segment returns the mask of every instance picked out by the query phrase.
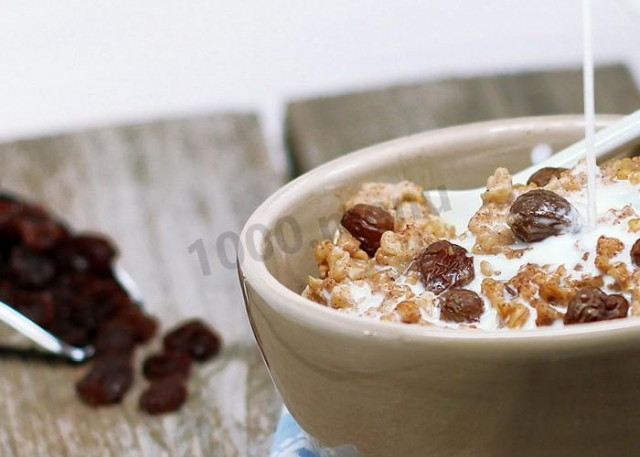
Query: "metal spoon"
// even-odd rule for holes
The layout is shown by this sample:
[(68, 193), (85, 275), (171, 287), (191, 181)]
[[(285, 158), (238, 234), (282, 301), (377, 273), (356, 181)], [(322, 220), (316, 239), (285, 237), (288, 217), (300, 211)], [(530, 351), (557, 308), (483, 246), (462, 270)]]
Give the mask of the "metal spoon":
[[(63, 357), (75, 362), (83, 362), (89, 359), (95, 355), (95, 348), (91, 345), (80, 347), (73, 346), (63, 341), (27, 317), (0, 300), (0, 320), (50, 353)], [(141, 309), (143, 305), (141, 292), (131, 276), (117, 264), (113, 271), (116, 278), (121, 286), (127, 293), (132, 300)]]
[[(457, 233), (466, 232), (468, 222), (477, 209), (482, 193), (487, 189), (483, 187), (469, 190), (433, 190), (425, 191), (425, 195), (434, 206), (441, 209), (440, 213), (451, 223), (455, 225)], [(597, 132), (595, 139), (595, 150), (596, 158), (602, 161), (614, 157), (623, 146), (629, 146), (640, 141), (640, 109), (610, 126)], [(585, 154), (586, 146), (584, 141), (580, 141), (555, 154), (543, 161), (514, 174), (513, 183), (523, 183), (536, 171), (545, 167), (570, 167), (576, 164)]]

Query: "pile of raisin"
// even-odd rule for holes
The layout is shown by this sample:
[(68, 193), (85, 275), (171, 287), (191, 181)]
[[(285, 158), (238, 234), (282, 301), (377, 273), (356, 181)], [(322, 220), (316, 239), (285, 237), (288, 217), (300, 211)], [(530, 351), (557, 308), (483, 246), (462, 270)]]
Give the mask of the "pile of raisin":
[(75, 346), (95, 345), (99, 356), (111, 353), (126, 355), (132, 352), (135, 345), (146, 342), (155, 335), (157, 324), (154, 318), (142, 312), (120, 285), (114, 274), (113, 264), (118, 252), (113, 243), (101, 235), (76, 233), (40, 206), (3, 194), (0, 198), (0, 299), (24, 314), (40, 325), (66, 342)]
[[(5, 194), (0, 194), (0, 299), (64, 341), (74, 346), (82, 347), (92, 345), (96, 351), (95, 361), (84, 377), (77, 382), (76, 391), (81, 400), (93, 407), (120, 403), (134, 381), (133, 355), (137, 347), (148, 342), (155, 336), (158, 326), (157, 320), (140, 309), (117, 280), (114, 269), (117, 250), (113, 243), (105, 237), (97, 234), (76, 233), (42, 207)], [(199, 321), (191, 321), (172, 332), (165, 338), (165, 354), (146, 360), (144, 370), (145, 376), (152, 381), (152, 386), (141, 398), (141, 408), (151, 413), (169, 412), (180, 407), (186, 398), (186, 387), (178, 381), (187, 379), (191, 366), (191, 360), (205, 361), (218, 354), (221, 344), (219, 336)]]

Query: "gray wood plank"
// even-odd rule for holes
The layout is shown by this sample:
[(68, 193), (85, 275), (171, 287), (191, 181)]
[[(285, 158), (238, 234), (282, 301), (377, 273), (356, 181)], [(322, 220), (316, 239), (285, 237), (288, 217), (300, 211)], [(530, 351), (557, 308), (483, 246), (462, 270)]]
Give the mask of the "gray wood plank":
[[(583, 109), (581, 69), (537, 72), (434, 81), (311, 99), (293, 101), (287, 107), (286, 134), (295, 173), (300, 173), (343, 154), (377, 143), (419, 132), (453, 125), (501, 118), (553, 114), (581, 113)], [(595, 81), (597, 113), (606, 114), (627, 114), (640, 107), (640, 94), (628, 69), (621, 64), (597, 68)]]
[[(0, 456), (212, 456), (265, 456), (280, 404), (255, 347), (245, 315), (233, 265), (233, 249), (229, 246), (227, 260), (217, 255), (216, 242), (222, 233), (237, 233), (252, 210), (283, 181), (268, 161), (256, 117), (241, 114), (203, 117), (112, 128), (0, 145), (0, 180), (3, 188), (45, 202), (79, 229), (94, 229), (111, 235), (121, 248), (123, 266), (132, 274), (144, 292), (148, 309), (161, 318), (165, 329), (179, 319), (194, 316), (203, 317), (222, 333), (226, 346), (221, 356), (213, 362), (197, 367), (190, 382), (191, 396), (186, 406), (177, 414), (151, 418), (137, 411), (137, 396), (145, 384), (139, 375), (123, 406), (91, 411), (75, 398), (74, 382), (87, 368), (44, 364), (36, 361), (0, 358)], [(189, 252), (189, 245), (200, 239), (206, 248), (211, 275), (204, 275), (196, 255)], [(139, 358), (158, 347), (158, 341), (138, 353)]]

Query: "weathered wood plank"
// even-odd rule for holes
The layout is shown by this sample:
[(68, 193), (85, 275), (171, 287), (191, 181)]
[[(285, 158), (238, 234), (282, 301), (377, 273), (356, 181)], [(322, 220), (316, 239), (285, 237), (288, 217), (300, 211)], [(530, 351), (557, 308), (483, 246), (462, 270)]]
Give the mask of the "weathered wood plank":
[[(579, 113), (583, 111), (581, 69), (575, 69), (436, 81), (314, 99), (294, 101), (288, 105), (286, 131), (295, 171), (303, 172), (345, 153), (377, 143), (422, 131), (454, 125), (500, 118), (538, 115)], [(628, 69), (622, 64), (597, 68), (595, 81), (597, 112), (605, 114), (627, 114), (640, 107), (640, 94)]]
[[(206, 456), (245, 457), (266, 455), (279, 403), (250, 335), (233, 265), (233, 248), (229, 244), (227, 256), (219, 257), (215, 244), (222, 233), (237, 233), (252, 210), (281, 183), (282, 178), (273, 170), (267, 156), (256, 119), (250, 115), (222, 115), (107, 129), (0, 145), (0, 180), (3, 188), (45, 202), (79, 229), (95, 229), (113, 236), (121, 248), (123, 265), (134, 277), (145, 294), (147, 307), (167, 325), (190, 316), (202, 316), (222, 333), (226, 346), (220, 359), (198, 368), (190, 383), (192, 394), (182, 412), (161, 418), (145, 416), (137, 411), (137, 396), (145, 384), (139, 375), (134, 391), (127, 396), (124, 406), (94, 411), (82, 405), (75, 397), (73, 382), (86, 368), (0, 357), (0, 455), (5, 456)], [(197, 255), (189, 252), (189, 246), (201, 239), (212, 274), (204, 274)]]

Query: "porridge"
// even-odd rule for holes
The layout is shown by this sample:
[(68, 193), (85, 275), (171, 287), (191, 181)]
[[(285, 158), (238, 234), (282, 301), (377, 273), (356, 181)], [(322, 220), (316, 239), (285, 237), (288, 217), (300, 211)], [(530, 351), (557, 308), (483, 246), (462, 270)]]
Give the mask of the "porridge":
[(398, 183), (366, 183), (345, 202), (340, 226), (333, 240), (323, 240), (313, 248), (319, 274), (309, 278), (303, 296), (344, 313), (385, 321), (468, 329), (527, 329), (542, 326), (558, 326), (622, 318), (640, 314), (640, 158), (611, 161), (599, 169), (597, 198), (598, 222), (594, 230), (587, 228), (586, 166), (582, 163), (571, 169), (545, 168), (538, 171), (525, 183), (513, 183), (509, 171), (500, 167), (489, 178), (478, 209), (469, 221), (467, 231), (458, 234), (446, 218), (446, 214), (436, 215), (418, 184), (406, 181)]

